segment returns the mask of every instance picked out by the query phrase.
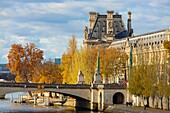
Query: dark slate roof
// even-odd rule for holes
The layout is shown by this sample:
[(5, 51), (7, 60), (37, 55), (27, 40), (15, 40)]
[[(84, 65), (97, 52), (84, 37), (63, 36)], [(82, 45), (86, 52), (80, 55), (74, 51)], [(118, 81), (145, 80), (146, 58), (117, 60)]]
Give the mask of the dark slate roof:
[(127, 37), (128, 37), (128, 31), (126, 30), (122, 32), (121, 32), (116, 35), (115, 36), (116, 39), (121, 39)]
[[(107, 27), (106, 22), (107, 15), (98, 15), (95, 22), (94, 26), (91, 33), (89, 35), (89, 39), (99, 39), (102, 37), (95, 37), (94, 34), (98, 32), (98, 33), (102, 34), (100, 33), (105, 32), (105, 36), (106, 34), (106, 25)], [(124, 29), (126, 29), (122, 19), (122, 16), (117, 14), (112, 16), (114, 17), (112, 18), (118, 18), (118, 20), (113, 20), (113, 26), (115, 37), (118, 39), (120, 39), (128, 36), (128, 31)], [(104, 25), (105, 31), (101, 31), (99, 32), (94, 29), (97, 29), (97, 27), (96, 27), (98, 22), (100, 21), (98, 20), (103, 20), (101, 21), (105, 22), (105, 27)], [(122, 30), (123, 29), (125, 30)]]

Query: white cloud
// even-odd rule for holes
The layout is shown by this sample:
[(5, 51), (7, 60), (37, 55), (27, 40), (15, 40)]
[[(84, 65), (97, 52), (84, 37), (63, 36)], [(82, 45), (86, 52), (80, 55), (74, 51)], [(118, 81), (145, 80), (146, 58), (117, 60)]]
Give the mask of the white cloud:
[(4, 48), (2, 47), (8, 42), (6, 40), (2, 39), (0, 39), (0, 50)]
[(61, 57), (62, 53), (66, 51), (68, 46), (68, 40), (72, 37), (73, 33), (77, 38), (78, 46), (82, 45), (83, 35), (84, 26), (88, 26), (89, 16), (89, 11), (95, 11), (101, 14), (106, 14), (106, 10), (113, 10), (121, 13), (126, 25), (127, 18), (127, 12), (130, 10), (132, 13), (132, 25), (134, 29), (135, 34), (139, 34), (147, 32), (166, 28), (170, 26), (169, 22), (170, 18), (169, 7), (170, 3), (169, 0), (144, 0), (140, 1), (134, 0), (128, 0), (123, 1), (117, 0), (111, 1), (113, 0), (96, 0), (90, 1), (86, 0), (80, 1), (82, 0), (62, 0), (59, 2), (52, 0), (44, 2), (37, 2), (32, 0), (28, 2), (15, 0), (13, 1), (5, 1), (1, 2), (0, 7), (0, 38), (0, 44), (1, 42), (0, 49), (0, 64), (3, 59), (5, 63), (4, 57), (9, 50), (9, 49), (13, 43), (19, 43), (23, 44), (32, 42), (36, 44), (38, 48), (42, 49), (45, 53), (44, 55), (46, 59), (51, 58), (57, 57)]
[(7, 59), (8, 54), (6, 54), (1, 57), (3, 59)]
[(50, 43), (49, 39), (45, 38), (41, 38), (40, 41), (40, 43), (45, 44), (50, 44)]

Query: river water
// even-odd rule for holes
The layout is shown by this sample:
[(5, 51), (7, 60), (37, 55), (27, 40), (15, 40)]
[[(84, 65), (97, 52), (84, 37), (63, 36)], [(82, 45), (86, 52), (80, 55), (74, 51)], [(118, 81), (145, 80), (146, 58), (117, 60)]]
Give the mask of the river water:
[[(34, 103), (25, 103), (21, 104), (19, 103), (12, 103), (10, 102), (10, 98), (11, 94), (7, 94), (5, 97), (5, 99), (0, 99), (0, 113), (32, 113), (30, 112), (35, 113), (103, 113), (101, 112), (88, 111), (80, 110), (76, 110), (76, 109), (72, 107), (56, 106), (37, 106), (32, 104)], [(19, 93), (15, 93), (14, 92), (13, 97), (16, 99), (18, 95), (19, 94), (24, 95), (28, 95), (26, 94), (21, 92)]]

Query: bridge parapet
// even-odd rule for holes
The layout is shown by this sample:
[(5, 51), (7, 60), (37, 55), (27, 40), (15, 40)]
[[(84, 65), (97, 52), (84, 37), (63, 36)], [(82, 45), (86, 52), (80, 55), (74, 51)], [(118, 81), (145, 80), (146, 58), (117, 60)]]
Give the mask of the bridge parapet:
[(44, 86), (44, 88), (56, 88), (56, 86), (59, 86), (59, 88), (63, 88), (78, 89), (88, 89), (92, 86), (91, 85), (85, 84), (50, 84), (36, 83), (18, 83), (4, 82), (5, 83), (0, 82), (0, 87), (25, 87), (26, 86), (28, 88), (37, 88), (39, 86)]
[(100, 85), (103, 85), (103, 88), (106, 89), (126, 89), (127, 87), (123, 85), (115, 84), (91, 84), (91, 88), (98, 89)]
[(114, 84), (104, 84), (104, 88), (107, 89), (111, 89), (109, 88), (113, 89), (111, 88), (118, 89), (124, 89), (128, 88), (124, 85)]

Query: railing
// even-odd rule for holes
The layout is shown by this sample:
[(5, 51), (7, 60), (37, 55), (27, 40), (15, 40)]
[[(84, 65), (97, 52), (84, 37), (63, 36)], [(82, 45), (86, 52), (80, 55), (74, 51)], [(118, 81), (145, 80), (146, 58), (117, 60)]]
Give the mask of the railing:
[(98, 87), (98, 85), (103, 85), (104, 87), (102, 88), (107, 89), (112, 89), (110, 88), (119, 89), (126, 89), (126, 86), (117, 84), (93, 84), (93, 86), (90, 84), (51, 84), (35, 83), (20, 83), (4, 82), (0, 82), (0, 87), (16, 87), (31, 88), (41, 88), (39, 89), (50, 88), (65, 89), (88, 89), (92, 88), (97, 89)]
[(0, 82), (0, 87), (17, 87), (32, 88), (59, 88), (57, 89), (62, 88), (62, 89), (66, 88), (69, 89), (67, 88), (72, 89), (85, 89), (90, 88), (90, 85), (84, 84), (50, 84), (36, 83), (19, 83), (5, 82)]

